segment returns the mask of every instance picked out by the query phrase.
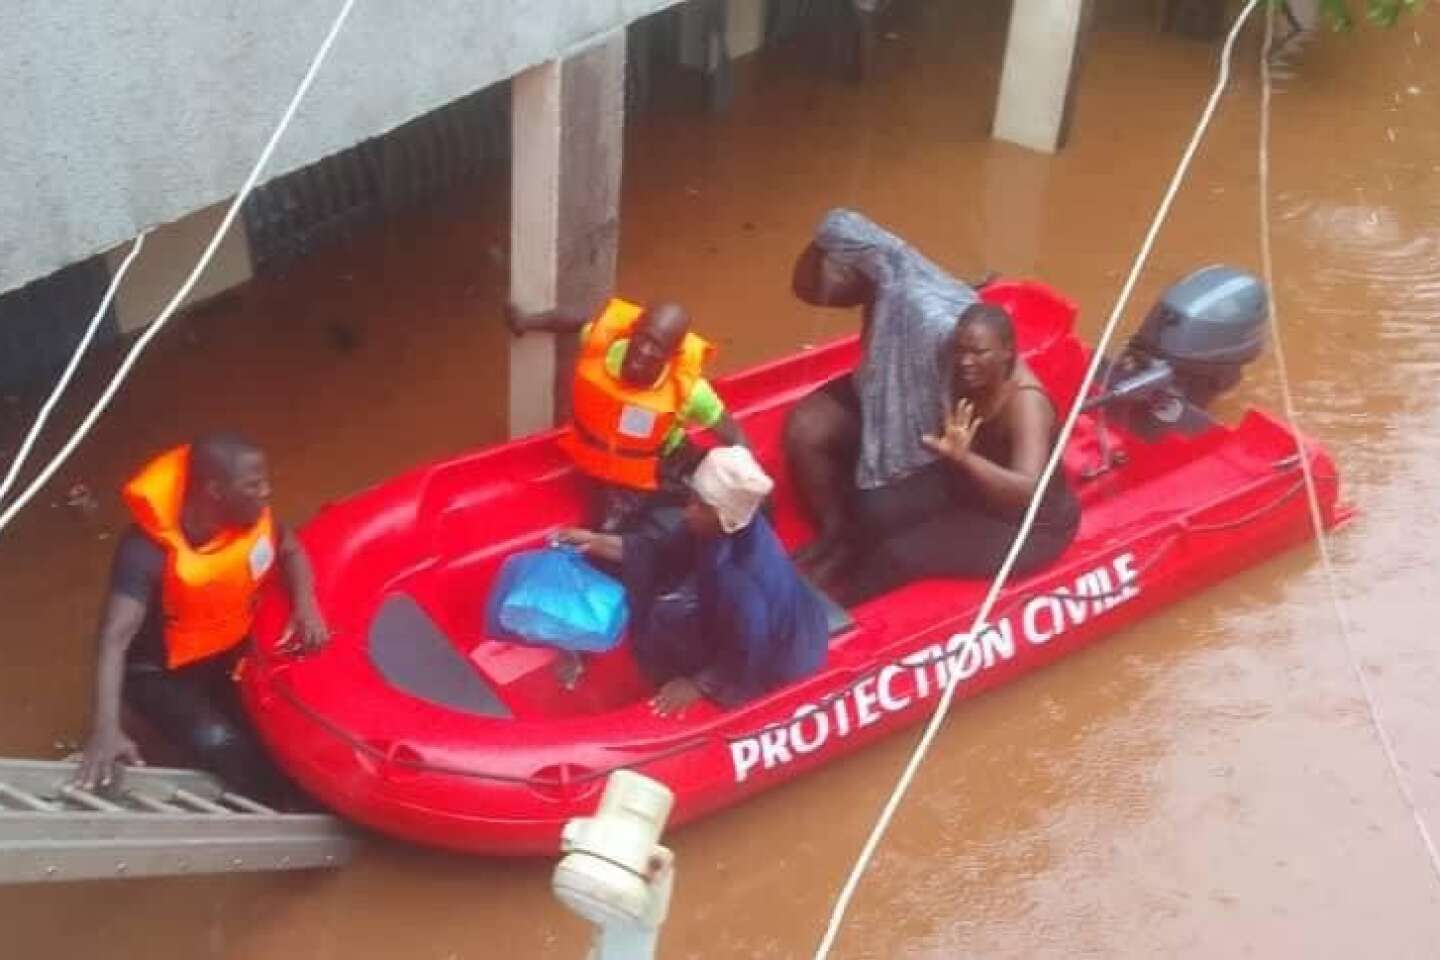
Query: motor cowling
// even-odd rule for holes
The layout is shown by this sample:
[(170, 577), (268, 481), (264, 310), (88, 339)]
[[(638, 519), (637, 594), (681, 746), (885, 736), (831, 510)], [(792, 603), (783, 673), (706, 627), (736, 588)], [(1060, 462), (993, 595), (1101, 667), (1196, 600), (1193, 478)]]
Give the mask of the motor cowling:
[(1170, 366), (1176, 391), (1188, 402), (1202, 409), (1239, 382), (1245, 365), (1257, 358), (1263, 349), (1268, 311), (1268, 295), (1262, 282), (1254, 276), (1231, 267), (1215, 265), (1198, 270), (1169, 288), (1148, 314), (1125, 351), (1133, 366), (1148, 367), (1155, 360)]
[[(1198, 270), (1169, 288), (1151, 310), (1118, 359), (1106, 362), (1102, 391), (1086, 400), (1083, 410), (1103, 410), (1142, 439), (1152, 440), (1172, 431), (1196, 435), (1214, 425), (1206, 409), (1215, 398), (1239, 383), (1244, 367), (1262, 352), (1269, 300), (1263, 284), (1254, 276), (1233, 268), (1216, 265)], [(1113, 466), (1109, 449), (1103, 452), (1099, 473)]]

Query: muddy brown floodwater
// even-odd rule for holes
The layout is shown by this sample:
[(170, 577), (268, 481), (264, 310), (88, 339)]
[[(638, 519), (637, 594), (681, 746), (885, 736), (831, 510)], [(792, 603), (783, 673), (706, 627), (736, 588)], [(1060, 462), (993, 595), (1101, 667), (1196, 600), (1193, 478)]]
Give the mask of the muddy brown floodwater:
[[(1339, 638), (1314, 550), (1302, 548), (954, 713), (864, 883), (836, 953), (844, 957), (1327, 956), (1440, 956), (1440, 889), (1379, 747)], [(989, 268), (1041, 276), (1077, 298), (1091, 333), (1108, 309), (1212, 79), (1217, 47), (1154, 33), (1145, 11), (1107, 14), (1088, 52), (1073, 145), (1049, 159), (986, 139), (1004, 32), (995, 5), (935, 1), (898, 20), (871, 85), (854, 89), (822, 76), (803, 46), (744, 66), (736, 105), (721, 119), (664, 109), (635, 124), (628, 149), (620, 287), (634, 298), (671, 296), (689, 303), (731, 369), (845, 330), (849, 321), (804, 309), (787, 294), (788, 261), (823, 208), (839, 202), (863, 207), (964, 276)], [(418, 461), (496, 439), (502, 428), (505, 188), (496, 183), (314, 258), (168, 331), (52, 492), (0, 541), (1, 755), (49, 756), (84, 733), (98, 599), (120, 514), (113, 489), (143, 454), (207, 426), (225, 422), (263, 439), (272, 452), (280, 509), (291, 518)], [(1319, 37), (1288, 55), (1278, 83), (1273, 156), (1277, 300), (1304, 427), (1330, 445), (1361, 516), (1335, 539), (1339, 577), (1362, 656), (1423, 815), (1440, 831), (1440, 588), (1440, 404), (1440, 10), (1432, 3), (1394, 29)], [(547, 864), (465, 859), (376, 841), (344, 872), (0, 889), (0, 928), (12, 957), (437, 958), (582, 956), (585, 929), (549, 897)], [(666, 957), (793, 957), (813, 951), (834, 894), (914, 740), (907, 734), (672, 836), (681, 872), (663, 951)], [(1164, 284), (1217, 259), (1257, 269), (1257, 35), (1239, 48), (1237, 77), (1137, 294), (1134, 322)], [(1278, 402), (1272, 352), (1221, 405), (1222, 416)], [(87, 481), (102, 501), (91, 521), (50, 505), (73, 480)]]

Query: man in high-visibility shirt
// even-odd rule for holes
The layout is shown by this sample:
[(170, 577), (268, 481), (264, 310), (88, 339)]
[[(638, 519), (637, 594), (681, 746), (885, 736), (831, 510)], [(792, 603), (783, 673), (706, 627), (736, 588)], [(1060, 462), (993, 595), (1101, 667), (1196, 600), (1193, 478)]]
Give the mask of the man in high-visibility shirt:
[(723, 445), (745, 444), (745, 437), (704, 375), (702, 367), (714, 349), (690, 329), (690, 316), (679, 304), (662, 302), (643, 307), (617, 298), (610, 300), (595, 319), (583, 319), (555, 312), (527, 315), (511, 307), (510, 324), (517, 333), (535, 330), (580, 334), (580, 348), (572, 385), (573, 420), (559, 442), (579, 469), (599, 482), (592, 520), (604, 532), (619, 532), (649, 522), (678, 527), (686, 492), (683, 481), (700, 457), (687, 440), (686, 427), (708, 428)]
[(271, 489), (265, 457), (257, 447), (232, 434), (213, 434), (155, 456), (124, 486), (123, 497), (134, 521), (120, 538), (112, 565), (109, 591), (101, 621), (92, 728), (75, 781), (86, 788), (110, 785), (118, 762), (140, 762), (139, 750), (121, 727), (121, 700), (184, 751), (192, 763), (269, 802), (286, 804), (296, 798), (292, 787), (272, 764), (244, 718), (232, 674), (250, 629), (258, 590), (278, 564), (292, 598), (291, 647), (304, 651), (319, 649), (329, 634), (315, 596), (313, 572), (297, 537), (274, 519), (269, 505)]

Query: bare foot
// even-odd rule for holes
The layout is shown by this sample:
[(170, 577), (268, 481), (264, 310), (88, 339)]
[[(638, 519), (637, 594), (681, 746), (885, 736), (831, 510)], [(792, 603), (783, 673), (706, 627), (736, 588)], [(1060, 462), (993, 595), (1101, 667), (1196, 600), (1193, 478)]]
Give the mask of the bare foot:
[(568, 691), (576, 688), (585, 671), (584, 661), (579, 653), (571, 651), (562, 651), (554, 666), (555, 676), (561, 688)]

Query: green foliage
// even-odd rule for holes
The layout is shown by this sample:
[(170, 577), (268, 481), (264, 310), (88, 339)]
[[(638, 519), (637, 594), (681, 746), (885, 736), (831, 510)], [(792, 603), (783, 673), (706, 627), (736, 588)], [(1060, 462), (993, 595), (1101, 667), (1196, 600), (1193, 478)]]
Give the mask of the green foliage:
[[(1422, 0), (1363, 0), (1366, 18), (1372, 23), (1384, 27), (1392, 26), (1404, 12), (1410, 12), (1418, 8)], [(1335, 29), (1342, 30), (1350, 28), (1353, 24), (1351, 9), (1351, 0), (1320, 0), (1322, 9), (1327, 19)]]

